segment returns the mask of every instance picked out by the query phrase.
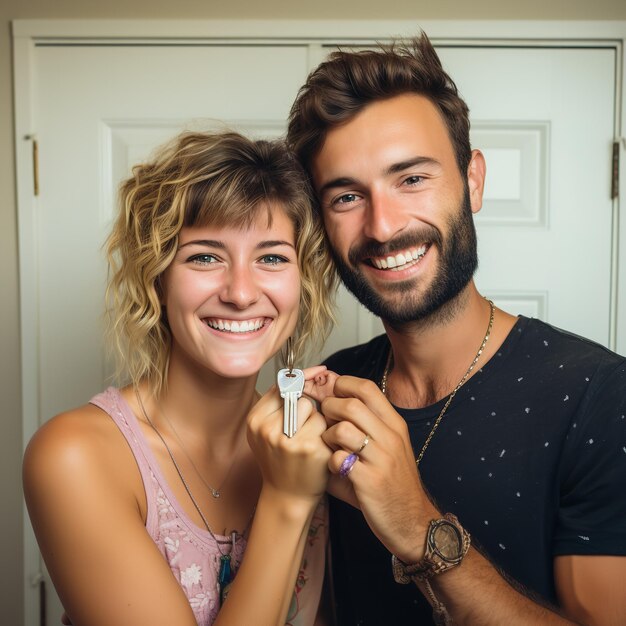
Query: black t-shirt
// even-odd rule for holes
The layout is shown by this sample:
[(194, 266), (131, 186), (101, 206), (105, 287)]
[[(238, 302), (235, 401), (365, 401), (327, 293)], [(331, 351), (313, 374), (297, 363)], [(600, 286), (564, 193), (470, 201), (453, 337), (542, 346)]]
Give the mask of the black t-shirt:
[[(552, 559), (558, 555), (626, 555), (626, 360), (599, 345), (533, 319), (520, 317), (496, 355), (460, 389), (442, 420), (420, 464), (420, 477), (441, 511), (454, 513), (492, 562), (531, 591), (556, 604)], [(340, 626), (365, 625), (377, 626), (432, 623), (430, 608), (416, 586), (395, 584), (392, 576), (389, 553), (372, 534), (359, 511), (331, 497), (331, 543), (335, 601)], [(336, 353), (327, 360), (328, 369), (380, 382), (390, 346), (384, 334), (363, 345)], [(419, 410), (397, 409), (407, 421), (414, 451), (420, 450), (445, 400)]]

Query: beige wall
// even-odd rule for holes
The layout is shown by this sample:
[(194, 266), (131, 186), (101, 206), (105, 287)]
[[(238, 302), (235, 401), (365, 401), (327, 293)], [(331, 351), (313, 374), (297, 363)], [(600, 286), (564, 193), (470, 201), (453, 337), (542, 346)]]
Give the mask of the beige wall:
[(2, 562), (0, 569), (0, 621), (7, 624), (22, 625), (22, 501), (20, 485), (21, 433), (19, 326), (17, 258), (17, 234), (14, 175), (12, 88), (12, 70), (10, 22), (13, 18), (222, 18), (409, 19), (417, 21), (429, 19), (523, 19), (626, 20), (626, 2), (620, 0), (553, 0), (549, 4), (543, 0), (527, 0), (523, 3), (511, 0), (474, 0), (470, 3), (460, 0), (443, 0), (433, 3), (416, 0), (395, 0), (390, 3), (382, 3), (378, 0), (318, 0), (301, 7), (292, 0), (270, 0), (260, 3), (255, 0), (178, 0), (175, 7), (171, 0), (110, 0), (106, 3), (79, 0), (1, 0), (0, 5), (0, 284), (1, 291), (0, 322), (0, 395), (3, 413), (0, 422), (0, 551)]

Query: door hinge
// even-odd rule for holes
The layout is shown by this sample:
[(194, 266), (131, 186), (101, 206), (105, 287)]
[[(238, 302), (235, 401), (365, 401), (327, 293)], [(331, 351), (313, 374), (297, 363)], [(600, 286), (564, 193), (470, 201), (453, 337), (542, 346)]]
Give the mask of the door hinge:
[(619, 187), (620, 143), (622, 143), (618, 140), (613, 142), (612, 159), (612, 172), (611, 195), (611, 200), (617, 199), (619, 195)]
[(38, 143), (36, 139), (35, 135), (27, 135), (23, 138), (26, 140), (31, 141), (32, 149), (32, 156), (33, 178), (33, 192), (35, 196), (39, 196), (39, 175), (38, 152)]

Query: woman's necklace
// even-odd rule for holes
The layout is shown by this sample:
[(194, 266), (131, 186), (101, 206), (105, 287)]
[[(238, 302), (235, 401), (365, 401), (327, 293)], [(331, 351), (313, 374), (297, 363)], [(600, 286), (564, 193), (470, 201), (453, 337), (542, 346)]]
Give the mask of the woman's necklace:
[(198, 477), (209, 491), (213, 498), (218, 499), (221, 497), (221, 491), (227, 480), (234, 465), (241, 442), (243, 439), (241, 437), (234, 454), (233, 459), (221, 483), (217, 489), (208, 484), (193, 461), (182, 440), (177, 431), (165, 412), (161, 407), (160, 411), (176, 438), (182, 450)]
[[(490, 316), (486, 333), (478, 350), (472, 362), (458, 383), (449, 396), (437, 418), (421, 449), (416, 461), (418, 467), (441, 421), (457, 392), (466, 381), (473, 370), (483, 352), (488, 341), (492, 330), (494, 318), (495, 308), (494, 304), (491, 300), (487, 300), (490, 306)], [(386, 395), (388, 377), (393, 361), (393, 354), (390, 347), (388, 358), (382, 378), (379, 385), (382, 393)]]
[[(206, 518), (193, 495), (171, 450), (164, 438), (149, 417), (143, 403), (138, 389), (135, 386), (135, 394), (143, 415), (147, 422), (157, 435), (163, 444), (190, 499), (217, 547), (220, 554), (220, 566), (218, 576), (218, 593), (221, 604), (225, 599), (228, 593), (228, 589), (234, 577), (234, 563), (231, 564), (231, 556), (239, 534), (235, 531), (232, 532), (230, 541), (231, 545), (230, 553), (223, 552), (220, 544), (228, 542), (220, 542), (212, 530)], [(244, 537), (254, 516), (254, 508), (252, 514), (245, 528), (240, 536)]]

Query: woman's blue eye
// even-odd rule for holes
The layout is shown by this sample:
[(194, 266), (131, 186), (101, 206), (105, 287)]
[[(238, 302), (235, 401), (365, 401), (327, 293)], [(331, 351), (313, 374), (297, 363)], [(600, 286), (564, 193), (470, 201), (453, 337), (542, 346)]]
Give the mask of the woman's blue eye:
[(188, 261), (199, 265), (208, 265), (217, 262), (217, 260), (215, 256), (211, 254), (198, 254), (189, 258)]
[(265, 255), (261, 258), (261, 262), (265, 264), (272, 265), (277, 265), (289, 261), (284, 257), (279, 255), (273, 254), (268, 254), (270, 255)]

